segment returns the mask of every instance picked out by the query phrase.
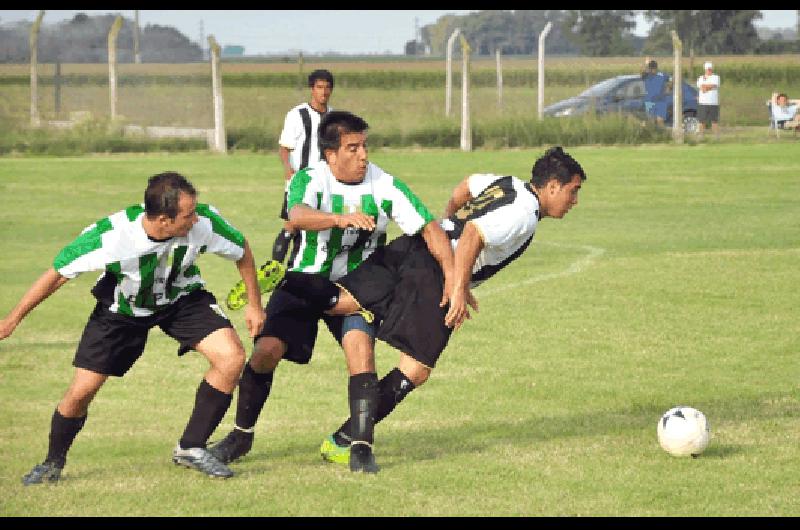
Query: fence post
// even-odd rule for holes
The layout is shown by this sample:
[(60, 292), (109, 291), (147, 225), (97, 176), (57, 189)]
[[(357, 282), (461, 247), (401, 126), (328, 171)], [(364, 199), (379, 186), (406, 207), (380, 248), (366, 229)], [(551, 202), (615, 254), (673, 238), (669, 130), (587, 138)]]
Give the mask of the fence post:
[(548, 22), (539, 36), (538, 45), (538, 89), (537, 108), (539, 121), (543, 120), (544, 94), (544, 69), (545, 39), (552, 27), (552, 22)]
[(46, 11), (40, 10), (31, 28), (29, 40), (31, 57), (30, 84), (30, 111), (31, 125), (37, 128), (40, 124), (40, 118), (38, 108), (38, 37), (43, 16)]
[(54, 79), (54, 108), (56, 119), (59, 120), (61, 111), (61, 84), (62, 80), (61, 75), (61, 64), (60, 59), (56, 59)]
[(681, 67), (682, 49), (682, 43), (676, 31), (672, 29), (671, 33), (674, 51), (673, 96), (673, 126), (672, 135), (675, 143), (682, 144), (684, 140), (683, 119), (682, 90), (682, 71)]
[(116, 53), (117, 37), (122, 26), (123, 20), (121, 16), (117, 16), (108, 34), (108, 55), (109, 75), (110, 107), (110, 118), (112, 122), (117, 119), (117, 88)]
[(450, 116), (451, 104), (452, 80), (452, 52), (455, 39), (460, 32), (460, 28), (456, 28), (448, 39), (446, 50), (446, 91), (445, 114), (446, 116)]
[(501, 112), (503, 108), (503, 81), (501, 59), (501, 52), (498, 47), (495, 52), (496, 58), (497, 81), (498, 99), (498, 107)]
[(462, 71), (462, 117), (461, 136), (460, 143), (462, 151), (472, 151), (472, 141), (470, 117), (469, 96), (469, 75), (470, 55), (471, 49), (463, 34), (460, 37), (463, 64)]
[(220, 59), (220, 47), (213, 35), (209, 35), (208, 40), (211, 58), (212, 78), (212, 86), (214, 113), (214, 135), (213, 150), (220, 153), (227, 153), (225, 128), (224, 123), (224, 108), (221, 82)]
[(134, 44), (134, 60), (135, 64), (141, 64), (140, 41), (139, 10), (134, 10), (134, 30), (133, 34)]

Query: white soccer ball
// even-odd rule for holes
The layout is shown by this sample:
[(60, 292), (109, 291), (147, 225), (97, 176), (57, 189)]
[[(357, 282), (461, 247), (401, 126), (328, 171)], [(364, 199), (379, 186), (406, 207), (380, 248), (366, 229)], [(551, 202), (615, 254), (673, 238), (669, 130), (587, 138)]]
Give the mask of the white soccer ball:
[(701, 454), (707, 447), (710, 439), (710, 428), (706, 416), (700, 411), (694, 408), (686, 406), (677, 406), (664, 413), (658, 422), (657, 433), (660, 446), (668, 453), (674, 456), (691, 456), (695, 457)]

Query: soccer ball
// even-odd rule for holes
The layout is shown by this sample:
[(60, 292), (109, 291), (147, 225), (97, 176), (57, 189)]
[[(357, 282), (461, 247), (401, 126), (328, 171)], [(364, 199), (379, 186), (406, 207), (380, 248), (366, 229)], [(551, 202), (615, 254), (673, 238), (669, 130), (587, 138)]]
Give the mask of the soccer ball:
[(699, 456), (706, 448), (710, 439), (710, 430), (708, 422), (704, 414), (700, 411), (694, 408), (686, 406), (678, 406), (669, 410), (662, 415), (658, 423), (657, 432), (659, 444), (666, 452), (674, 456)]

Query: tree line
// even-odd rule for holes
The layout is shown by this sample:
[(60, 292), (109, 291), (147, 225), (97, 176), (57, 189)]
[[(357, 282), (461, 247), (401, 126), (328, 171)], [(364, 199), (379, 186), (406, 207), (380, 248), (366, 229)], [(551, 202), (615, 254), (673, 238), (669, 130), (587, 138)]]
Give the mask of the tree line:
[[(48, 63), (102, 63), (108, 61), (108, 33), (117, 15), (112, 14), (93, 16), (80, 13), (70, 20), (51, 24), (43, 23), (40, 29), (38, 43), (38, 61)], [(140, 51), (142, 62), (160, 63), (203, 61), (203, 50), (174, 27), (148, 24), (140, 30)], [(24, 63), (30, 60), (29, 38), (32, 22), (24, 21), (9, 25), (0, 26), (0, 62), (11, 63)], [(123, 24), (117, 39), (117, 62), (130, 63), (134, 61), (134, 20), (123, 18)]]
[(530, 55), (538, 52), (538, 37), (548, 22), (553, 22), (546, 42), (548, 53), (560, 55), (609, 56), (672, 54), (672, 29), (682, 39), (684, 52), (702, 55), (776, 53), (800, 52), (799, 41), (773, 40), (761, 41), (753, 22), (762, 18), (760, 10), (644, 10), (645, 19), (652, 24), (647, 37), (634, 36), (636, 10), (489, 10), (463, 15), (447, 15), (421, 29), (421, 43), (413, 40), (406, 43), (406, 54), (419, 55), (427, 51), (434, 56), (444, 56), (447, 37), (459, 27), (468, 40), (474, 54), (491, 56), (498, 49), (505, 55)]

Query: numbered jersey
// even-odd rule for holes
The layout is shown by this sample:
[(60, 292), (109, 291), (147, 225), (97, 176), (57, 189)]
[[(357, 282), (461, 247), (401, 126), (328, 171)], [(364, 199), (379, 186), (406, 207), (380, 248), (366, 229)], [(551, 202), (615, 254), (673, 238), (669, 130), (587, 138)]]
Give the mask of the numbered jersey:
[(194, 262), (200, 254), (210, 252), (232, 260), (240, 260), (244, 253), (244, 236), (221, 217), (215, 207), (199, 203), (196, 208), (199, 219), (186, 236), (157, 241), (149, 238), (142, 225), (144, 205), (135, 205), (102, 219), (89, 226), (57, 255), (53, 264), (56, 271), (64, 277), (73, 278), (84, 272), (99, 270), (103, 271), (92, 291), (96, 298), (113, 312), (135, 317), (148, 316), (166, 307), (181, 297), (205, 285)]
[(484, 245), (474, 264), (471, 279), (471, 287), (475, 287), (496, 273), (522, 254), (532, 240), (540, 217), (539, 199), (530, 184), (512, 176), (503, 176), (491, 174), (473, 174), (467, 179), (472, 198), (449, 218), (442, 220), (441, 225), (448, 235), (455, 251), (459, 239), (467, 222), (472, 222), (479, 232)]
[(372, 232), (349, 228), (345, 229), (335, 228), (320, 231), (302, 230), (302, 242), (290, 268), (295, 271), (319, 273), (334, 281), (357, 267), (379, 246), (385, 245), (387, 225), (390, 219), (394, 220), (403, 232), (410, 235), (417, 233), (434, 218), (427, 208), (406, 185), (374, 164), (369, 162), (364, 180), (356, 184), (346, 184), (336, 180), (327, 164), (323, 162), (319, 166), (302, 170), (294, 175), (290, 184), (287, 207), (288, 211), (297, 204), (304, 204), (312, 208), (329, 213), (345, 214), (359, 211), (371, 216), (376, 221), (376, 229)]

